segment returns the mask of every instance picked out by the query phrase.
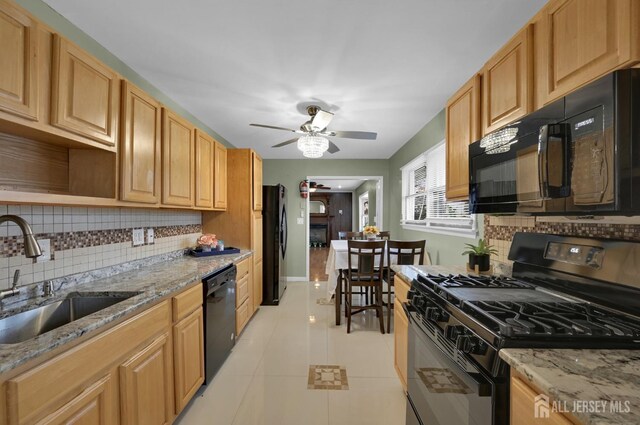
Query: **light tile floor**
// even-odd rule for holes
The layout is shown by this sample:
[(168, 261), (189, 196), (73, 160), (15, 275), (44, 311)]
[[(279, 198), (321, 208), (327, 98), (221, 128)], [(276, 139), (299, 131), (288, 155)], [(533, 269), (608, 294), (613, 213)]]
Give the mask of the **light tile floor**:
[[(230, 356), (207, 389), (190, 403), (176, 423), (183, 425), (215, 424), (222, 425), (401, 425), (405, 425), (405, 397), (393, 365), (393, 334), (380, 334), (375, 316), (372, 311), (354, 316), (351, 335), (346, 333), (346, 325), (335, 327), (334, 306), (317, 304), (316, 299), (326, 296), (326, 283), (299, 283), (289, 283), (281, 305), (276, 307), (263, 306), (246, 327)], [(310, 365), (337, 365), (346, 368), (349, 390), (328, 390), (308, 389), (308, 374)]]

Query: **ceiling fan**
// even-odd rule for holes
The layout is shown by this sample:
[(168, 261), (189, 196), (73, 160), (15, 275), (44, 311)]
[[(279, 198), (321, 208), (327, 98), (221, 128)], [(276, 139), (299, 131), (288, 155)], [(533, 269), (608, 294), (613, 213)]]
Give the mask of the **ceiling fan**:
[(274, 148), (282, 147), (297, 142), (300, 149), (305, 157), (314, 158), (318, 158), (322, 156), (325, 151), (333, 154), (340, 150), (335, 144), (327, 139), (327, 137), (335, 137), (368, 140), (375, 140), (378, 134), (374, 132), (350, 131), (336, 131), (326, 130), (333, 117), (333, 113), (328, 112), (315, 105), (307, 106), (307, 113), (311, 118), (300, 126), (300, 130), (296, 130), (282, 127), (259, 124), (249, 124), (253, 126), (294, 132), (303, 135), (272, 146)]

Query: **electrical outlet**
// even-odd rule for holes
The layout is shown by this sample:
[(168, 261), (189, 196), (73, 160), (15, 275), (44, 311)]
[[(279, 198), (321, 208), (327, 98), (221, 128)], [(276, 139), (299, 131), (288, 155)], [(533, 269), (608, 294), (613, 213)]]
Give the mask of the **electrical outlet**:
[(301, 210), (300, 213), (300, 218), (304, 218), (305, 216), (305, 214), (304, 210)]
[(297, 218), (297, 224), (302, 225), (304, 224), (304, 218)]
[(36, 258), (36, 263), (41, 263), (46, 262), (51, 260), (50, 239), (39, 239), (37, 241), (42, 253), (42, 255)]
[(136, 246), (143, 245), (144, 243), (144, 229), (140, 228), (138, 229), (133, 229), (132, 236), (133, 244), (134, 248)]
[(154, 229), (152, 228), (148, 228), (147, 231), (147, 244), (153, 244), (154, 242)]

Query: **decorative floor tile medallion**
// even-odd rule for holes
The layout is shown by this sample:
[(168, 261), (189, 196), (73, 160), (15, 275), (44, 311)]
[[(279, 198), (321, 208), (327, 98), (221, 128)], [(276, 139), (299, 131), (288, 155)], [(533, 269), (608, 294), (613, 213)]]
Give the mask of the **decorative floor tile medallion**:
[(308, 389), (340, 390), (349, 390), (346, 369), (343, 367), (335, 365), (310, 365), (308, 379)]
[(445, 393), (468, 394), (472, 392), (468, 386), (450, 370), (446, 368), (419, 368), (417, 372), (421, 380), (430, 392), (437, 393)]

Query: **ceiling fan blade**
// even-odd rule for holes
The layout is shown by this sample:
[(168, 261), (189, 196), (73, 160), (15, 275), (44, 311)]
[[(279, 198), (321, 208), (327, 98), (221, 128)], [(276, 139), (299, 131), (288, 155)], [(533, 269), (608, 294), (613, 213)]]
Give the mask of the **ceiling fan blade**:
[(300, 131), (282, 127), (266, 125), (259, 124), (255, 124), (253, 123), (249, 125), (252, 126), (266, 128), (280, 130), (288, 131), (298, 133), (304, 133)]
[(277, 148), (281, 147), (297, 142), (298, 138), (294, 138), (278, 144), (272, 146), (272, 148)]
[(314, 117), (313, 115), (311, 124), (313, 128), (317, 131), (322, 131), (328, 126), (331, 121), (333, 117), (333, 113), (328, 112), (323, 110), (318, 110)]
[(336, 137), (356, 139), (369, 140), (375, 140), (377, 137), (377, 133), (373, 132), (351, 131), (327, 131), (319, 134), (322, 135)]
[(328, 152), (332, 154), (337, 152), (340, 151), (340, 150), (337, 145), (336, 146), (333, 142), (329, 141), (329, 145)]

